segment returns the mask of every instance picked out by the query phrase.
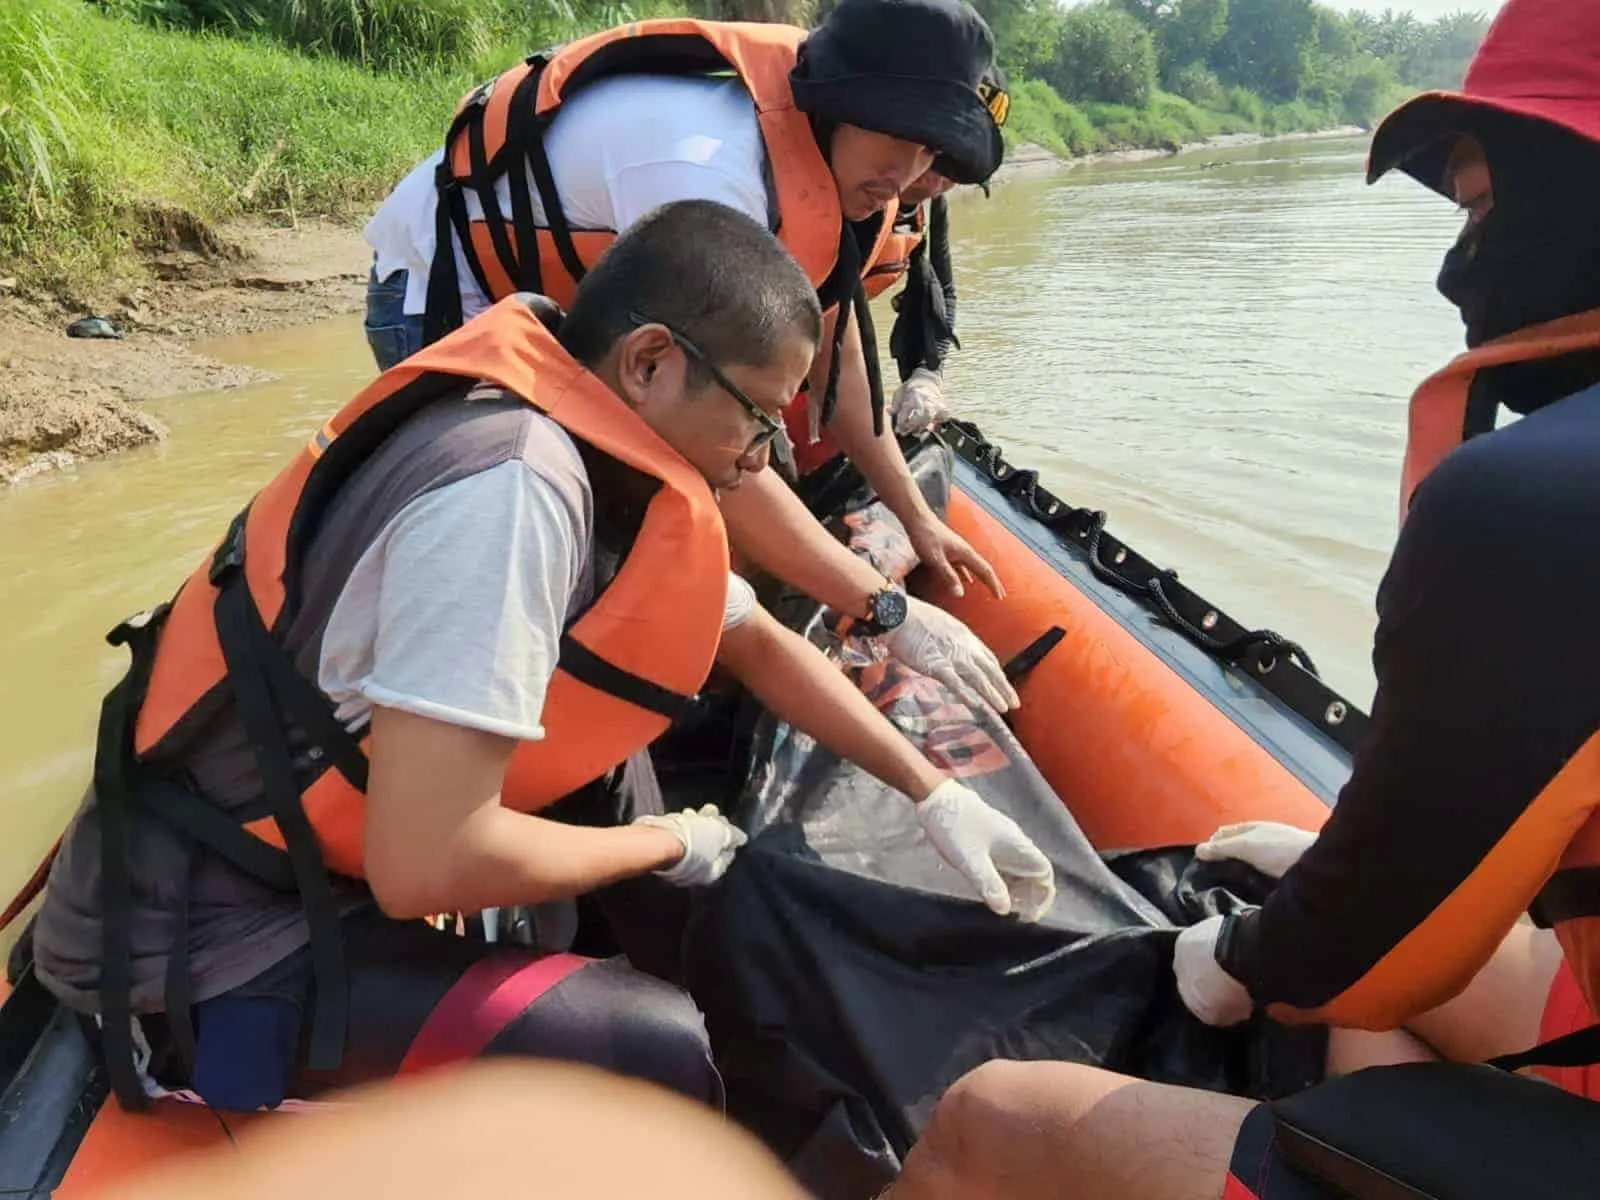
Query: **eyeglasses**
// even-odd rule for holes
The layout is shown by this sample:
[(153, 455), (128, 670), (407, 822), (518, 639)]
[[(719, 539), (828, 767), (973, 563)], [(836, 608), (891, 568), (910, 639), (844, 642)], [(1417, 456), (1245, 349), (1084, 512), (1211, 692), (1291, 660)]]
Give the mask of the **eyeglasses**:
[(630, 312), (629, 319), (637, 326), (654, 324), (666, 329), (673, 341), (685, 355), (707, 371), (720, 388), (727, 392), (761, 427), (751, 440), (745, 452), (746, 456), (755, 456), (786, 434), (786, 425), (753, 400), (720, 369), (709, 358), (694, 342), (667, 322)]

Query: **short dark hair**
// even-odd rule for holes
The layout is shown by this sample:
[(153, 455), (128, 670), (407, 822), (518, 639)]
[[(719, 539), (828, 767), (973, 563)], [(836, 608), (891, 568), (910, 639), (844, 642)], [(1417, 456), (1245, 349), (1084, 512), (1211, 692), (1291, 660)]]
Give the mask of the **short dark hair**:
[[(661, 321), (687, 337), (717, 365), (768, 366), (784, 340), (798, 332), (820, 344), (823, 320), (815, 290), (799, 264), (763, 225), (731, 207), (707, 200), (684, 200), (660, 206), (627, 230), (586, 274), (561, 325), (559, 341), (577, 360), (591, 367), (637, 324), (630, 313)], [(691, 360), (691, 377), (701, 382), (699, 369)]]

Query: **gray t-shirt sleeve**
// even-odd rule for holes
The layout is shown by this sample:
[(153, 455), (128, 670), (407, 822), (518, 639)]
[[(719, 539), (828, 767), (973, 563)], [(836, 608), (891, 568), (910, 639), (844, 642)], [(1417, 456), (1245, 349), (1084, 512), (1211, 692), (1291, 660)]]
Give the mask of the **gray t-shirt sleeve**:
[[(594, 591), (587, 524), (555, 487), (519, 459), (427, 493), (403, 507), (361, 557), (335, 604), (322, 644), (318, 683), (336, 704), (339, 716), (351, 729), (365, 725), (373, 704), (520, 740), (542, 740), (544, 699), (559, 659), (560, 638), (569, 618)], [(758, 603), (748, 582), (730, 574), (723, 628), (733, 629), (748, 619)]]
[(521, 740), (541, 739), (544, 697), (558, 660), (561, 634), (588, 568), (589, 547), (578, 517), (549, 483), (518, 459), (418, 497), (398, 513), (361, 558), (336, 603), (322, 645), (318, 681), (351, 726), (363, 723), (373, 704)]

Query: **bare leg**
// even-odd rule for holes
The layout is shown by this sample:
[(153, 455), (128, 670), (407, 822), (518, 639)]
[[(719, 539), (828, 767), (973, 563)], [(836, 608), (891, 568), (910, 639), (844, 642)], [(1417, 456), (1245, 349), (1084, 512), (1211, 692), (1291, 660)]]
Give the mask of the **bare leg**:
[(1409, 1063), (1438, 1061), (1438, 1056), (1421, 1039), (1405, 1030), (1376, 1033), (1359, 1030), (1330, 1029), (1325, 1070), (1329, 1078), (1346, 1075), (1368, 1067)]
[(1538, 1043), (1540, 1026), (1550, 988), (1563, 956), (1554, 934), (1521, 922), (1512, 929), (1489, 962), (1458, 997), (1408, 1022), (1407, 1028), (1428, 1043), (1445, 1060), (1468, 1063), (1526, 1049)]
[(890, 1200), (1119, 1200), (1219, 1200), (1238, 1129), (1255, 1102), (1234, 1097), (1147, 1082), (1085, 1066), (1063, 1063), (994, 1061), (971, 1072), (946, 1093), (889, 1196)]

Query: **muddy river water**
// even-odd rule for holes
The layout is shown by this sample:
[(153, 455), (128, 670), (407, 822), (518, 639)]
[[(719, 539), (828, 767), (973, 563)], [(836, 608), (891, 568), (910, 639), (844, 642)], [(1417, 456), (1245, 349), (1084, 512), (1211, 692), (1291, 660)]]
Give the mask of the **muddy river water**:
[[(1404, 179), (1365, 188), (1360, 141), (1330, 140), (1213, 150), (1133, 164), (1105, 164), (1007, 181), (991, 199), (960, 197), (953, 214), (963, 344), (947, 372), (955, 407), (1068, 501), (1110, 511), (1112, 530), (1248, 624), (1271, 626), (1305, 644), (1334, 685), (1364, 704), (1371, 698), (1372, 595), (1394, 537), (1397, 481), (1408, 391), (1460, 346), (1459, 324), (1431, 283), (1457, 222), (1448, 204)], [(277, 382), (224, 393), (180, 397), (152, 406), (172, 430), (167, 444), (28, 481), (0, 495), (0, 902), (7, 898), (60, 830), (88, 778), (96, 701), (126, 664), (101, 638), (118, 619), (170, 594), (243, 501), (372, 373), (357, 316), (290, 331), (203, 345), (203, 352), (279, 372)]]

